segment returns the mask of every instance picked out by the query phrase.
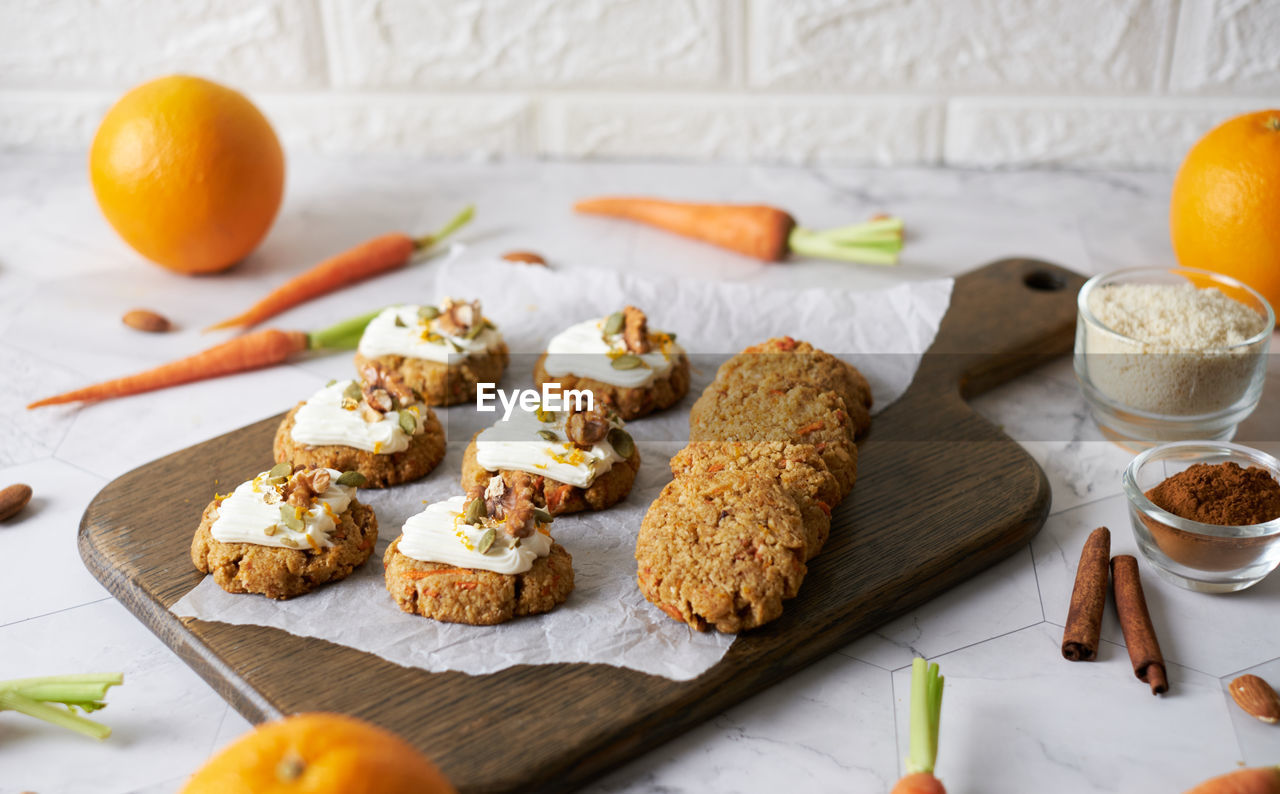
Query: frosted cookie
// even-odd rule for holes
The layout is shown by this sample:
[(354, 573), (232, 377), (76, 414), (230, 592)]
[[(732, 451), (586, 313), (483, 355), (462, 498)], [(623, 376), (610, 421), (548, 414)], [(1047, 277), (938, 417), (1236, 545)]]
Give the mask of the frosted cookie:
[(425, 476), (443, 459), (446, 449), (444, 431), (435, 413), (393, 375), (366, 363), (361, 381), (350, 380), (334, 381), (288, 412), (277, 431), (273, 446), (275, 461), (346, 471), (356, 470), (366, 478), (365, 487), (383, 487), (411, 481)]
[(271, 598), (284, 599), (304, 594), (323, 584), (345, 578), (371, 555), (377, 538), (377, 520), (372, 509), (356, 500), (358, 475), (319, 467), (293, 471), (286, 462), (238, 486), (231, 494), (217, 496), (205, 510), (191, 546), (191, 556), (197, 570), (210, 574), (219, 586), (231, 593), (259, 593)]
[(401, 535), (389, 546), (384, 556), (386, 588), (403, 611), (447, 622), (492, 626), (517, 617), (547, 612), (566, 600), (574, 585), (571, 555), (550, 537), (551, 516), (533, 504), (533, 488), (528, 475), (520, 474), (509, 487), (502, 478), (494, 477), (482, 488), (474, 488), (466, 495), (431, 504), (405, 522)]
[(532, 476), (536, 503), (543, 504), (552, 516), (587, 510), (602, 510), (626, 498), (631, 489), (640, 465), (640, 456), (635, 444), (616, 414), (597, 408), (590, 412), (554, 411), (514, 411), (511, 417), (477, 434), (466, 449), (462, 465), (462, 488), (485, 487), (494, 474), (510, 482), (514, 474), (522, 472)]
[(646, 314), (634, 307), (628, 307), (607, 317), (584, 321), (564, 330), (549, 342), (547, 351), (536, 361), (533, 378), (540, 389), (544, 383), (559, 383), (563, 390), (574, 389), (591, 391), (597, 404), (610, 405), (626, 421), (675, 405), (689, 389), (689, 363), (684, 350), (676, 343), (674, 334), (648, 329)]
[(735, 632), (759, 626), (782, 615), (783, 601), (796, 595), (805, 575), (805, 529), (799, 508), (777, 481), (744, 471), (724, 471), (712, 474), (690, 474), (671, 481), (651, 505), (642, 522), (636, 548), (639, 587), (646, 598), (674, 618), (703, 631), (711, 627), (723, 632)]
[(361, 338), (355, 359), (358, 372), (370, 363), (397, 375), (407, 387), (419, 393), (428, 405), (449, 405), (467, 402), (474, 398), (477, 383), (498, 383), (508, 363), (508, 349), (496, 325), (482, 314), (479, 301), (467, 302), (446, 298), (439, 307), (409, 305), (390, 307), (379, 314), (369, 323)]
[(832, 509), (841, 499), (840, 485), (828, 469), (815, 445), (775, 441), (753, 443), (731, 442), (691, 443), (669, 460), (672, 473), (676, 478), (701, 474), (713, 474), (724, 471), (743, 472), (775, 480), (784, 488), (800, 510), (805, 530), (805, 561), (813, 558), (821, 549), (829, 535)]
[(850, 364), (806, 342), (780, 336), (747, 348), (727, 361), (719, 368), (716, 380), (727, 385), (740, 382), (755, 384), (759, 389), (787, 388), (796, 384), (804, 383), (835, 392), (843, 399), (856, 437), (870, 429), (872, 398), (870, 385), (862, 374)]
[(814, 445), (830, 472), (839, 483), (841, 497), (848, 494), (856, 480), (857, 448), (853, 441), (854, 428), (845, 409), (844, 400), (835, 392), (804, 384), (764, 390), (749, 382), (715, 382), (708, 386), (690, 411), (690, 442), (761, 442), (778, 441)]

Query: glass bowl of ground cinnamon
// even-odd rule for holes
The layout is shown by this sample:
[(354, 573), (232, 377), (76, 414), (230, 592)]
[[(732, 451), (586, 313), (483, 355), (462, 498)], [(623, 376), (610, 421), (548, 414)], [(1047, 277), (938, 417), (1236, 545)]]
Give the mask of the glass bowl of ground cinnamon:
[(1090, 279), (1080, 290), (1074, 363), (1079, 385), (1097, 423), (1106, 436), (1136, 450), (1164, 442), (1196, 439), (1231, 440), (1238, 424), (1254, 410), (1262, 395), (1268, 349), (1275, 320), (1274, 310), (1260, 294), (1241, 282), (1214, 273), (1186, 268), (1140, 268), (1117, 271)]
[(1263, 579), (1280, 564), (1280, 460), (1262, 451), (1234, 443), (1211, 441), (1180, 441), (1153, 447), (1136, 456), (1123, 474), (1123, 487), (1128, 499), (1131, 521), (1139, 549), (1161, 576), (1185, 588), (1203, 592), (1223, 593), (1245, 589)]

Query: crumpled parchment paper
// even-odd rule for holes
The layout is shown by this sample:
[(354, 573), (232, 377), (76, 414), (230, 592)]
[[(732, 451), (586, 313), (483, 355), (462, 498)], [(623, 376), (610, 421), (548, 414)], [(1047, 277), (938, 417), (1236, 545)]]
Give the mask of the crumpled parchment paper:
[(208, 577), (171, 607), (175, 615), (236, 624), (265, 625), (366, 651), (402, 665), (429, 670), (487, 674), (513, 665), (574, 662), (610, 664), (676, 680), (693, 679), (716, 663), (730, 647), (733, 636), (696, 632), (669, 618), (646, 601), (635, 584), (634, 542), (646, 508), (670, 479), (666, 461), (688, 438), (688, 408), (726, 355), (773, 336), (792, 335), (854, 362), (870, 380), (878, 411), (904, 393), (950, 302), (951, 280), (921, 282), (870, 292), (831, 290), (768, 291), (747, 285), (704, 282), (660, 282), (604, 271), (561, 271), (503, 262), (473, 262), (454, 255), (438, 267), (435, 294), (419, 300), (481, 296), (486, 314), (499, 324), (513, 354), (502, 389), (530, 388), (532, 364), (551, 336), (572, 323), (610, 313), (629, 303), (647, 311), (651, 327), (676, 332), (695, 368), (690, 396), (667, 412), (628, 423), (644, 462), (628, 500), (606, 511), (559, 517), (551, 533), (572, 554), (576, 587), (566, 603), (545, 615), (517, 619), (493, 628), (441, 623), (400, 612), (384, 588), (381, 555), (406, 518), (429, 502), (456, 495), (463, 448), (473, 434), (502, 415), (477, 413), (471, 404), (438, 411), (451, 443), (445, 461), (424, 480), (385, 490), (362, 490), (357, 498), (373, 506), (379, 519), (379, 542), (374, 556), (348, 579), (286, 602), (224, 592)]

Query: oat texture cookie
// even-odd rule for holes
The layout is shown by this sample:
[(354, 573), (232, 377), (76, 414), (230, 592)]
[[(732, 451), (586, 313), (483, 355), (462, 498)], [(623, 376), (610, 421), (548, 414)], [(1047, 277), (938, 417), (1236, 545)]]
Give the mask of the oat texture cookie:
[(627, 421), (673, 406), (687, 394), (690, 380), (689, 361), (683, 348), (676, 343), (674, 333), (649, 330), (646, 314), (635, 307), (629, 306), (611, 315), (578, 323), (555, 336), (548, 344), (548, 349), (535, 363), (533, 377), (539, 388), (548, 383), (558, 384), (562, 390), (576, 389), (592, 392), (596, 404), (609, 406)]
[(435, 413), (389, 373), (367, 364), (361, 381), (334, 381), (288, 413), (278, 429), (272, 444), (275, 461), (345, 471), (357, 471), (366, 478), (363, 487), (385, 487), (415, 480), (425, 476), (439, 464), (446, 452), (444, 431)]
[(215, 498), (205, 510), (191, 544), (191, 557), (196, 569), (211, 575), (217, 584), (230, 593), (258, 593), (278, 600), (302, 595), (326, 583), (343, 579), (371, 556), (377, 537), (377, 519), (371, 508), (355, 500), (356, 488), (335, 483), (340, 473), (326, 469), (303, 469), (288, 475), (273, 469), (238, 487), (233, 493)]
[(384, 555), (386, 586), (395, 602), (403, 611), (446, 622), (474, 625), (493, 625), (519, 617), (548, 612), (567, 599), (574, 586), (572, 558), (562, 546), (554, 542), (547, 557), (537, 559), (526, 572), (515, 574), (501, 574), (485, 570), (461, 568), (449, 564), (419, 561), (400, 553), (398, 537), (387, 549)]
[(800, 510), (805, 530), (805, 562), (815, 556), (826, 542), (830, 529), (832, 508), (841, 500), (840, 486), (828, 469), (815, 445), (775, 441), (753, 443), (735, 442), (713, 442), (691, 443), (671, 459), (670, 468), (676, 478), (700, 474), (712, 474), (724, 471), (740, 472), (772, 479), (778, 482), (795, 502)]
[(568, 552), (550, 537), (553, 518), (535, 503), (532, 477), (518, 471), (509, 482), (500, 477), (491, 477), (486, 484), (473, 487), (465, 495), (427, 505), (424, 510), (406, 520), (400, 537), (390, 545), (384, 556), (386, 588), (401, 610), (446, 622), (487, 625), (548, 611), (566, 600), (574, 586), (572, 560)]
[(602, 510), (622, 501), (630, 492), (640, 465), (640, 452), (617, 414), (598, 405), (592, 409), (551, 411), (514, 411), (511, 416), (476, 434), (465, 451), (462, 466), (462, 488), (484, 487), (492, 475), (499, 474), (509, 483), (518, 471), (532, 476), (537, 504), (544, 506), (553, 516), (586, 510)]
[(360, 340), (355, 360), (358, 372), (371, 364), (383, 371), (393, 373), (429, 405), (448, 405), (464, 403), (474, 399), (478, 383), (498, 383), (509, 361), (508, 349), (494, 322), (482, 315), (479, 301), (468, 302), (447, 298), (438, 306), (407, 305), (387, 308), (370, 322)]
[(841, 498), (849, 493), (856, 479), (857, 448), (853, 440), (855, 430), (845, 409), (844, 400), (835, 392), (804, 384), (795, 384), (788, 387), (763, 390), (748, 382), (711, 383), (690, 411), (690, 442), (766, 442), (779, 441), (814, 445), (839, 485)]
[(807, 384), (836, 393), (843, 399), (855, 436), (861, 436), (870, 428), (872, 399), (871, 389), (865, 378), (855, 367), (805, 342), (786, 337), (780, 337), (749, 347), (723, 364), (718, 371), (716, 381), (725, 384), (750, 383), (762, 390), (785, 388), (798, 384)]
[(805, 576), (806, 532), (800, 509), (779, 482), (750, 472), (724, 471), (712, 474), (686, 474), (672, 481), (652, 504), (641, 525), (636, 548), (639, 588), (646, 597), (670, 616), (703, 631), (712, 627), (723, 632), (735, 632), (763, 625), (782, 614), (784, 600), (795, 597)]

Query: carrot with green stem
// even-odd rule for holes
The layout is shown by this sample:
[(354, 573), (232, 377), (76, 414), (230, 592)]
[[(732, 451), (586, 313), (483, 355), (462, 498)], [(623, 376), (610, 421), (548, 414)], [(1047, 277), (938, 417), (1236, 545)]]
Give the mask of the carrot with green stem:
[(345, 320), (321, 331), (311, 332), (264, 329), (240, 336), (193, 355), (140, 373), (111, 380), (36, 401), (28, 405), (28, 409), (80, 401), (97, 401), (132, 395), (276, 365), (307, 351), (355, 349), (365, 327), (381, 310)]
[(417, 252), (427, 249), (446, 238), (471, 220), (474, 214), (474, 206), (468, 206), (434, 234), (416, 238), (397, 232), (375, 238), (326, 260), (279, 286), (243, 313), (210, 326), (207, 331), (239, 326), (248, 327), (256, 325), (297, 305), (383, 273), (405, 266)]
[(892, 790), (891, 794), (946, 794), (942, 784), (933, 774), (937, 753), (941, 703), (945, 678), (939, 674), (939, 665), (915, 657), (912, 664), (912, 678), (909, 725), (909, 753), (906, 763), (907, 775), (900, 779)]
[(778, 208), (766, 205), (694, 203), (635, 197), (600, 197), (580, 201), (574, 205), (575, 211), (635, 221), (721, 247), (764, 261), (781, 261), (790, 253), (826, 259), (876, 265), (895, 265), (903, 241), (903, 222), (900, 218), (879, 216), (867, 222), (825, 230), (813, 230), (799, 226), (790, 214)]

